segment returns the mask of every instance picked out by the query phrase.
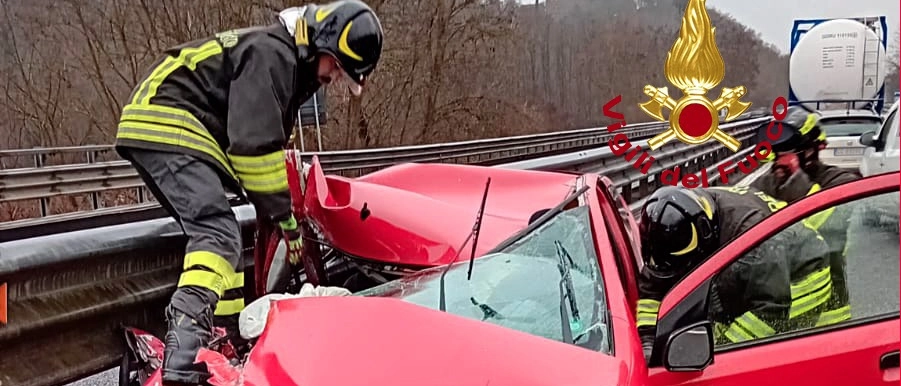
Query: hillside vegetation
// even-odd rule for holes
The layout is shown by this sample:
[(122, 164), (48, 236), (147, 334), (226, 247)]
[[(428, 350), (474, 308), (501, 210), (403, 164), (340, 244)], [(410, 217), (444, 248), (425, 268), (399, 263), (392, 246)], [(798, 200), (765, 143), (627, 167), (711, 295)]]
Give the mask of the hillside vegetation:
[[(665, 55), (677, 37), (685, 1), (583, 0), (553, 0), (535, 5), (489, 0), (371, 0), (387, 32), (383, 59), (363, 99), (352, 99), (337, 90), (329, 90), (329, 118), (323, 133), (324, 149), (331, 150), (440, 142), (582, 128), (606, 124), (600, 106), (618, 94), (624, 95), (620, 109), (631, 123), (650, 120), (635, 105), (645, 100), (643, 85), (668, 86), (663, 74)], [(112, 143), (120, 107), (161, 49), (220, 31), (274, 20), (275, 13), (283, 7), (304, 4), (298, 1), (200, 0), (0, 0), (2, 22), (0, 46), (0, 148)], [(746, 86), (756, 107), (768, 106), (775, 96), (786, 94), (787, 58), (778, 55), (753, 32), (730, 17), (709, 10), (719, 48), (726, 64), (726, 78), (711, 94), (718, 96), (720, 87)]]
[[(665, 56), (676, 40), (687, 0), (554, 0), (533, 4), (494, 0), (369, 0), (387, 30), (383, 59), (362, 98), (351, 98), (340, 90), (328, 90), (328, 117), (322, 132), (323, 150), (370, 148), (467, 140), (609, 125), (601, 106), (619, 94), (623, 97), (616, 110), (625, 114), (629, 124), (651, 121), (637, 106), (648, 99), (643, 92), (644, 85), (669, 88), (672, 95), (681, 95), (664, 77)], [(278, 10), (305, 2), (265, 0), (0, 0), (0, 149), (113, 143), (120, 107), (151, 64), (166, 47), (226, 30), (274, 21)], [(725, 79), (707, 95), (715, 99), (723, 87), (746, 86), (750, 93), (742, 99), (753, 103), (752, 109), (770, 107), (775, 97), (787, 94), (788, 60), (733, 18), (709, 8), (719, 50), (725, 62)], [(91, 195), (55, 197), (48, 202), (48, 214), (91, 209)], [(0, 204), (0, 221), (40, 216), (37, 200)], [(135, 190), (110, 190), (99, 195), (104, 207), (135, 201)], [(0, 158), (0, 169), (33, 166), (32, 158)], [(42, 160), (45, 165), (84, 161), (84, 153)], [(306, 149), (317, 149), (314, 131), (305, 129)]]

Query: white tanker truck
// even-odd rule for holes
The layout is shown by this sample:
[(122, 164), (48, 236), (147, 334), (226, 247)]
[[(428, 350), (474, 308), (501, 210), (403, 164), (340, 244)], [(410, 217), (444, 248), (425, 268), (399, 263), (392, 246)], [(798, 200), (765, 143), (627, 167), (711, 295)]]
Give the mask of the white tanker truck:
[(795, 20), (791, 38), (791, 51), (789, 73), (789, 104), (803, 106), (821, 115), (820, 122), (826, 132), (829, 145), (819, 155), (824, 162), (857, 171), (865, 148), (858, 139), (866, 132), (878, 130), (882, 123), (882, 112), (885, 103), (884, 86), (887, 69), (887, 32), (885, 16), (855, 18)]

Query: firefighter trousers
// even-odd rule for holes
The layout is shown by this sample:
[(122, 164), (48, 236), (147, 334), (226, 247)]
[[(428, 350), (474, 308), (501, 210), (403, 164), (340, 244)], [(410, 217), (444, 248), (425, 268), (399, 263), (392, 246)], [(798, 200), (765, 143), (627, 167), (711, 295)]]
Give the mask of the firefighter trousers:
[(156, 199), (181, 226), (187, 238), (183, 268), (176, 291), (172, 298), (170, 305), (190, 315), (195, 315), (205, 307), (212, 307), (214, 311), (214, 323), (227, 329), (231, 336), (237, 337), (238, 314), (244, 307), (244, 280), (241, 229), (226, 196), (226, 189), (235, 190), (234, 185), (214, 168), (203, 161), (189, 155), (141, 149), (120, 147), (118, 151), (122, 157), (130, 161)]

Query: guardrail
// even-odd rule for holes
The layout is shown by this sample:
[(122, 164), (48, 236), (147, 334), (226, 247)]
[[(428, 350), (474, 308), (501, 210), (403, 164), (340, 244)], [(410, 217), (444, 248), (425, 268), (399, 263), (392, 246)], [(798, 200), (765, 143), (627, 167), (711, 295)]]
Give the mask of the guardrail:
[[(32, 217), (0, 224), (0, 231), (84, 218), (93, 218), (97, 226), (111, 224), (100, 221), (98, 217), (123, 214), (128, 221), (152, 218), (161, 215), (136, 172), (128, 162), (118, 158), (111, 144), (74, 147), (15, 150), (0, 150), (0, 161), (6, 158), (29, 158), (34, 166), (0, 170), (0, 206), (10, 202), (37, 201), (39, 217)], [(489, 166), (526, 159), (602, 147), (614, 136), (606, 128), (596, 128), (451, 143), (376, 149), (300, 153), (302, 157), (309, 158), (314, 154), (318, 155), (325, 172), (350, 177), (358, 176), (403, 162), (424, 162), (463, 163)], [(89, 201), (88, 209), (73, 213), (51, 214), (51, 200), (81, 195)], [(631, 125), (624, 129), (633, 140), (651, 138), (665, 125), (658, 121)], [(84, 162), (50, 166), (46, 166), (52, 158), (84, 154)], [(104, 194), (117, 193), (108, 199), (114, 202), (112, 206), (105, 204)], [(745, 114), (741, 119), (753, 118), (758, 115)], [(56, 227), (55, 231), (75, 230)], [(134, 190), (125, 197), (121, 192)], [(107, 161), (96, 161), (101, 158), (112, 158)], [(122, 201), (130, 201), (125, 205), (118, 205)]]
[[(26, 384), (36, 386), (60, 385), (118, 365), (125, 348), (117, 329), (121, 325), (140, 326), (158, 335), (164, 334), (163, 309), (177, 281), (185, 240), (177, 224), (169, 218), (156, 219), (43, 236), (0, 243), (0, 283), (8, 282), (9, 324), (0, 329), (0, 345), (4, 359), (0, 364), (0, 383), (5, 386)], [(653, 152), (658, 165), (644, 176), (629, 163), (610, 153), (605, 143), (597, 149), (567, 156), (545, 157), (544, 162), (522, 161), (494, 166), (547, 170), (599, 171), (612, 178), (630, 204), (640, 200), (660, 184), (659, 172), (678, 166), (689, 173), (714, 166), (721, 159), (740, 156), (711, 141), (694, 147), (674, 141)], [(241, 224), (246, 262), (251, 265), (255, 214), (250, 205), (240, 205), (233, 208)], [(770, 118), (759, 118), (724, 125), (723, 129), (745, 144), (744, 152), (751, 151), (756, 126)], [(253, 275), (247, 275), (247, 288), (253, 288)]]

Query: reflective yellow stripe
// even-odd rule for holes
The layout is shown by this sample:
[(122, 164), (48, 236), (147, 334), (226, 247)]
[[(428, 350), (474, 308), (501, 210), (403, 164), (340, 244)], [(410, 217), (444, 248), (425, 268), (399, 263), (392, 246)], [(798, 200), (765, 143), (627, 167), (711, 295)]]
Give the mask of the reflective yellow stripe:
[(820, 327), (837, 323), (851, 319), (851, 310), (850, 305), (846, 305), (846, 306), (836, 309), (828, 311), (821, 313), (818, 320), (816, 324), (817, 327)]
[(733, 322), (726, 330), (724, 335), (732, 342), (736, 343), (749, 340), (753, 340), (754, 338), (751, 334), (746, 331), (739, 325)]
[(226, 259), (219, 255), (208, 251), (194, 251), (186, 254), (183, 267), (186, 271), (196, 266), (201, 266), (210, 270), (221, 276), (225, 281), (225, 287), (231, 287), (232, 278), (237, 275), (233, 266)]
[(235, 168), (239, 173), (256, 174), (262, 174), (276, 171), (285, 167), (285, 154), (283, 150), (279, 150), (271, 153), (257, 156), (249, 156), (230, 154), (228, 156)]
[(728, 339), (733, 342), (737, 342), (770, 336), (775, 334), (775, 330), (753, 313), (748, 311), (737, 318), (730, 324), (725, 334)]
[(228, 289), (240, 289), (244, 287), (244, 273), (243, 271), (235, 273), (231, 280)]
[(288, 189), (287, 174), (286, 170), (282, 168), (281, 173), (275, 173), (266, 176), (238, 174), (239, 182), (240, 180), (242, 186), (249, 191), (261, 193), (274, 193), (284, 191)]
[(796, 299), (800, 297), (808, 295), (815, 290), (820, 287), (827, 284), (831, 278), (831, 271), (830, 267), (825, 267), (808, 275), (802, 280), (791, 285), (791, 293), (792, 299)]
[(243, 187), (249, 191), (264, 193), (273, 193), (288, 190), (287, 174), (284, 151), (280, 150), (272, 153), (256, 156), (247, 156), (228, 154), (230, 160)]
[(818, 306), (821, 305), (829, 300), (831, 296), (832, 285), (830, 279), (830, 284), (815, 293), (793, 301), (790, 310), (790, 318), (794, 318), (798, 317)]
[(807, 116), (807, 118), (805, 122), (799, 130), (800, 134), (804, 135), (805, 134), (806, 134), (814, 127), (818, 120), (816, 115), (812, 113)]
[(791, 286), (792, 300), (790, 311), (790, 319), (795, 318), (823, 304), (829, 300), (831, 296), (832, 284), (830, 268), (826, 267), (811, 274), (798, 283)]
[(657, 313), (659, 310), (660, 302), (655, 300), (647, 299), (639, 299), (638, 304), (637, 310)]
[(205, 129), (203, 124), (188, 111), (167, 106), (155, 105), (127, 105), (123, 109), (120, 121), (132, 120), (140, 122), (157, 123), (169, 125), (184, 128), (207, 139), (210, 142), (215, 144), (216, 142), (212, 135)]
[(206, 140), (202, 137), (191, 132), (183, 129), (145, 122), (124, 121), (119, 123), (119, 129), (117, 135), (117, 139), (129, 139), (163, 144), (172, 146), (189, 148), (209, 155), (221, 164), (234, 177), (234, 172), (218, 145), (213, 144)]
[(811, 186), (811, 187), (806, 195), (811, 195), (821, 190), (821, 186), (819, 184), (815, 183)]
[(178, 287), (191, 286), (198, 286), (212, 291), (216, 293), (218, 297), (222, 297), (228, 280), (216, 273), (202, 270), (189, 270), (182, 273), (179, 280)]
[(158, 88), (166, 78), (174, 71), (182, 66), (187, 66), (191, 71), (195, 70), (198, 63), (212, 56), (222, 53), (222, 47), (217, 41), (213, 40), (196, 48), (186, 48), (181, 50), (178, 57), (173, 57), (169, 56), (159, 65), (155, 69), (150, 76), (146, 79), (135, 93), (131, 103), (136, 104), (147, 104), (155, 94)]
[[(831, 207), (806, 218), (803, 220), (806, 226), (811, 229), (818, 230), (828, 219), (835, 210), (835, 207)], [(815, 183), (811, 187), (807, 194), (808, 196), (820, 191), (822, 189), (820, 185)]]
[(660, 302), (655, 300), (647, 299), (639, 299), (637, 308), (638, 308), (636, 324), (637, 327), (648, 326), (656, 326), (657, 314), (659, 310)]
[(812, 229), (817, 230), (825, 223), (835, 210), (835, 207), (831, 207), (831, 208), (824, 210), (804, 219), (805, 223)]
[(763, 337), (775, 334), (775, 330), (750, 311), (745, 313), (734, 321), (738, 323), (750, 332), (758, 337)]
[(656, 314), (648, 314), (639, 312), (636, 323), (636, 327), (651, 326), (656, 326), (656, 321), (657, 319)]
[(214, 315), (219, 316), (228, 316), (238, 314), (245, 308), (245, 303), (243, 297), (238, 299), (228, 300), (221, 300), (217, 302), (215, 310)]

